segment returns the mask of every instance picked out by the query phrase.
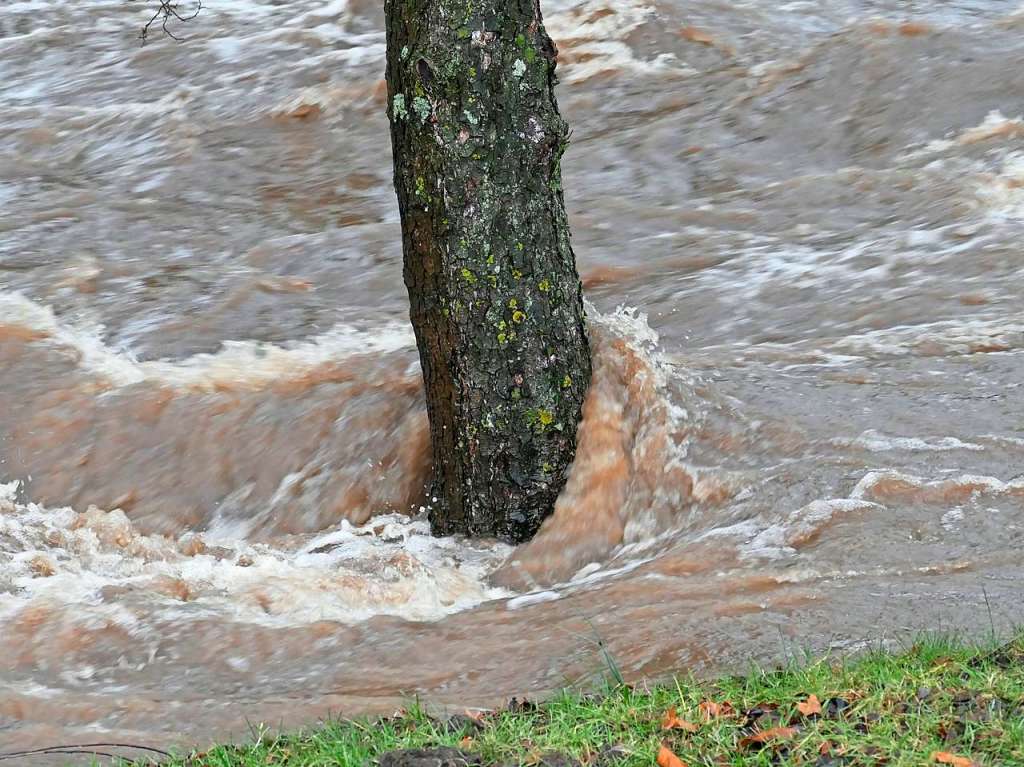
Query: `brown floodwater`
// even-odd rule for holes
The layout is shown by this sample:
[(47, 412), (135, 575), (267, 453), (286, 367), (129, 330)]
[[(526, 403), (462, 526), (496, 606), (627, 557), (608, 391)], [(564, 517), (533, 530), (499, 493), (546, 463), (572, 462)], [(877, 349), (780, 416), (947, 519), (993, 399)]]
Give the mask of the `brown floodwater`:
[(209, 5), (178, 42), (134, 39), (147, 14), (122, 0), (13, 0), (0, 16), (0, 749), (113, 739), (180, 747), (249, 734), (247, 722), (300, 726), (327, 714), (389, 711), (416, 695), (436, 708), (478, 706), (600, 680), (604, 645), (630, 681), (690, 670), (698, 675), (782, 660), (803, 649), (844, 653), (938, 629), (980, 635), (1021, 623), (1024, 604), (1024, 9), (1002, 0), (769, 2), (765, 0), (543, 0), (548, 25), (560, 48), (560, 102), (575, 131), (563, 170), (596, 362), (571, 478), (537, 539), (523, 546), (430, 537), (423, 513), (430, 458), (418, 363), (408, 320), (383, 97), (384, 23), (377, 0), (227, 0)]

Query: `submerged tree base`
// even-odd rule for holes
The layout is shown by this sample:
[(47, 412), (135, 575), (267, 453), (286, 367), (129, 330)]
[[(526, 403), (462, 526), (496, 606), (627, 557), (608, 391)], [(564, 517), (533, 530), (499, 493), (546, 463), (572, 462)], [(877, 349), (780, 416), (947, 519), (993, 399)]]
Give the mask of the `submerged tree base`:
[[(1024, 637), (1008, 644), (982, 648), (942, 639), (923, 639), (903, 653), (873, 652), (852, 660), (827, 658), (778, 670), (754, 670), (747, 675), (702, 682), (686, 677), (653, 687), (606, 686), (601, 694), (563, 693), (540, 705), (514, 700), (501, 710), (432, 717), (419, 706), (380, 721), (334, 721), (304, 734), (262, 737), (253, 745), (220, 747), (171, 762), (178, 765), (296, 765), (333, 764), (356, 767), (375, 763), (392, 767), (423, 765), (621, 765), (635, 766), (804, 764), (820, 767), (883, 765), (898, 767), (1024, 764)], [(403, 749), (444, 749), (410, 754)]]
[(386, 0), (388, 98), (397, 191), (403, 231), (404, 273), (425, 383), (434, 468), (431, 520), (435, 533), (496, 537), (513, 543), (529, 539), (552, 510), (574, 456), (576, 430), (592, 372), (581, 292), (563, 199), (560, 164), (570, 134), (554, 100), (556, 49), (544, 28), (537, 0)]

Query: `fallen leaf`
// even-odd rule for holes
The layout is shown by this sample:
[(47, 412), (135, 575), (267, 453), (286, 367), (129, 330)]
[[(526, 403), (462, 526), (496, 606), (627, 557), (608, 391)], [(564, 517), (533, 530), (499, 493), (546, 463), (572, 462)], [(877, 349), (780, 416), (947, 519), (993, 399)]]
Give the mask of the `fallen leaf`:
[(697, 725), (678, 717), (675, 707), (671, 707), (665, 713), (662, 719), (661, 725), (663, 729), (667, 730), (678, 729), (693, 733), (699, 729)]
[(743, 738), (739, 741), (739, 747), (744, 748), (753, 745), (762, 745), (775, 740), (783, 740), (791, 738), (799, 731), (794, 727), (776, 727), (760, 731), (751, 736)]
[(865, 755), (873, 758), (876, 764), (886, 764), (890, 759), (885, 754), (882, 748), (872, 745), (868, 745), (863, 748), (863, 752)]
[(808, 697), (806, 701), (797, 704), (797, 708), (801, 714), (805, 716), (820, 715), (822, 712), (822, 708), (819, 700), (816, 695), (813, 694)]
[(951, 765), (951, 767), (974, 767), (975, 763), (969, 758), (960, 756), (947, 752), (937, 752), (932, 752), (931, 760), (937, 763)]
[(687, 767), (687, 765), (673, 752), (663, 744), (662, 744), (657, 755), (657, 763), (658, 767)]
[(819, 747), (818, 751), (820, 755), (827, 755), (831, 753), (833, 749), (833, 745), (831, 741), (825, 740)]
[(707, 721), (713, 718), (730, 716), (734, 713), (733, 708), (729, 702), (718, 703), (713, 701), (704, 701), (699, 704), (699, 709)]
[(834, 697), (827, 700), (825, 704), (824, 711), (825, 716), (832, 719), (846, 715), (851, 706), (850, 700), (839, 697)]

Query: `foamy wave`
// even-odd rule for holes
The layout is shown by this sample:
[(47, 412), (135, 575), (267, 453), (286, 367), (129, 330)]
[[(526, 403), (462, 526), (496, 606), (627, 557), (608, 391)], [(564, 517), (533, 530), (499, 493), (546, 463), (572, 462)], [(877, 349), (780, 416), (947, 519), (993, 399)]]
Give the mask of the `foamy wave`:
[(875, 510), (881, 508), (878, 504), (854, 498), (817, 500), (791, 513), (784, 521), (770, 526), (760, 531), (748, 542), (741, 546), (741, 554), (750, 557), (777, 559), (794, 555), (800, 547), (815, 539), (833, 519), (836, 515)]
[[(1002, 159), (1002, 168), (997, 172), (978, 173), (974, 178), (972, 192), (978, 208), (995, 219), (1024, 220), (1024, 153), (1011, 152)], [(968, 128), (951, 137), (932, 141), (920, 149), (909, 153), (909, 158), (942, 153), (955, 149), (996, 140), (1024, 140), (1024, 117), (1007, 118), (998, 110), (992, 110), (979, 125)]]
[(127, 386), (145, 382), (168, 386), (204, 390), (226, 387), (260, 387), (275, 382), (300, 378), (323, 366), (354, 355), (387, 353), (414, 348), (415, 342), (410, 326), (390, 322), (372, 331), (341, 324), (308, 340), (285, 347), (253, 341), (224, 341), (220, 351), (213, 354), (200, 354), (178, 361), (139, 361), (129, 351), (112, 349), (102, 340), (102, 328), (79, 328), (59, 320), (49, 307), (42, 306), (17, 293), (0, 293), (0, 325), (12, 326), (43, 336), (51, 343), (75, 353), (82, 369), (107, 381), (114, 387)]
[(976, 186), (975, 193), (979, 201), (990, 215), (998, 219), (1024, 220), (1024, 154), (1015, 151), (1004, 159), (1001, 171), (997, 174), (989, 174), (983, 177)]
[(1019, 315), (1011, 315), (1007, 317), (941, 321), (916, 325), (898, 326), (860, 334), (852, 334), (836, 340), (833, 346), (836, 350), (859, 356), (883, 355), (897, 357), (917, 355), (922, 356), (961, 355), (1009, 350), (1024, 347), (1024, 318)]
[(843, 368), (858, 364), (865, 360), (896, 359), (910, 357), (951, 357), (1013, 351), (1024, 348), (1024, 315), (1010, 314), (1002, 317), (980, 317), (961, 320), (945, 320), (915, 325), (902, 325), (832, 338), (790, 342), (732, 343), (725, 345), (710, 345), (697, 350), (667, 355), (669, 360), (676, 364), (694, 367), (714, 367), (722, 364), (723, 355), (728, 355), (731, 365), (765, 361), (797, 368), (808, 366)]
[(994, 477), (968, 474), (937, 480), (931, 480), (897, 471), (868, 472), (858, 483), (850, 495), (853, 499), (870, 500), (883, 503), (887, 501), (946, 505), (965, 502), (983, 496), (1024, 495), (1024, 478), (1004, 481)]
[(697, 394), (698, 380), (669, 365), (658, 347), (658, 336), (641, 312), (621, 307), (605, 316), (588, 310), (594, 370), (578, 432), (577, 453), (565, 487), (551, 515), (532, 541), (520, 548), (497, 576), (499, 582), (532, 588), (586, 577), (597, 572), (594, 564), (607, 576), (607, 565), (620, 566), (624, 560), (633, 565), (658, 548), (669, 531), (702, 525), (708, 517), (703, 509), (720, 505), (737, 493), (740, 478), (716, 467), (698, 467), (690, 455), (697, 433), (715, 431), (705, 424), (714, 402)]
[(378, 517), (360, 528), (343, 522), (338, 529), (307, 541), (296, 551), (240, 541), (213, 541), (195, 533), (178, 538), (140, 535), (122, 511), (90, 508), (84, 512), (16, 503), (17, 483), (0, 485), (0, 562), (4, 562), (0, 584), (0, 614), (9, 614), (35, 603), (74, 605), (84, 618), (93, 612), (119, 611), (141, 621), (148, 615), (164, 612), (206, 616), (222, 615), (233, 621), (273, 625), (299, 625), (324, 620), (353, 623), (378, 615), (394, 615), (413, 620), (434, 620), (508, 593), (486, 585), (485, 578), (511, 551), (508, 546), (462, 543), (451, 538), (432, 538), (426, 522), (397, 515)]
[(981, 451), (985, 449), (982, 445), (962, 441), (954, 437), (945, 437), (932, 440), (917, 438), (897, 437), (889, 436), (874, 430), (869, 430), (852, 440), (835, 439), (832, 444), (860, 448), (873, 452), (902, 451), (947, 451), (960, 450)]
[(1024, 121), (1021, 117), (1013, 118), (1007, 118), (998, 110), (993, 110), (987, 114), (984, 120), (979, 125), (968, 128), (949, 138), (931, 141), (922, 150), (912, 154), (941, 153), (958, 146), (966, 146), (993, 139), (1007, 139), (1024, 137)]
[[(759, 517), (711, 529), (695, 537), (693, 543), (712, 542), (719, 550), (731, 542), (742, 559), (767, 560), (789, 560), (821, 540), (823, 544), (834, 543), (836, 536), (827, 534), (829, 527), (847, 516), (884, 511), (887, 516), (893, 514), (892, 506), (913, 504), (947, 508), (939, 523), (949, 532), (963, 516), (963, 506), (972, 502), (984, 503), (987, 509), (1002, 497), (1017, 505), (1019, 497), (1024, 497), (1024, 478), (1005, 481), (989, 476), (963, 474), (940, 479), (929, 479), (894, 470), (866, 472), (850, 493), (849, 497), (815, 500), (773, 521)], [(929, 573), (933, 565), (916, 570)]]
[(545, 6), (545, 26), (559, 48), (559, 78), (568, 84), (582, 82), (602, 72), (619, 71), (646, 73), (671, 70), (681, 72), (691, 72), (671, 54), (664, 54), (651, 60), (639, 59), (634, 50), (624, 41), (626, 37), (656, 16), (658, 10), (651, 4), (637, 0), (613, 3), (606, 0), (585, 0), (581, 2), (556, 1)]
[(795, 555), (800, 548), (814, 541), (837, 516), (881, 509), (882, 505), (860, 498), (852, 497), (815, 500), (790, 512), (782, 520), (771, 522), (759, 517), (713, 528), (701, 533), (694, 538), (694, 543), (723, 539), (735, 541), (741, 555), (748, 558), (781, 559)]

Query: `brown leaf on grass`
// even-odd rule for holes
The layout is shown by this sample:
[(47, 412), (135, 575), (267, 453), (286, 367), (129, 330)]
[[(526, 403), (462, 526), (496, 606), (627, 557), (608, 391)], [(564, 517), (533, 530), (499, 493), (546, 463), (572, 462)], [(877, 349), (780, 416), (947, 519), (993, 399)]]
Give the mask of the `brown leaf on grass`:
[(714, 718), (731, 716), (734, 712), (732, 705), (728, 701), (720, 703), (712, 701), (704, 701), (699, 704), (699, 709), (706, 720), (710, 720)]
[(675, 707), (671, 707), (665, 713), (661, 722), (661, 727), (665, 730), (680, 729), (691, 733), (695, 732), (699, 729), (697, 725), (678, 717)]
[(951, 765), (951, 767), (975, 767), (975, 762), (969, 758), (960, 756), (947, 752), (937, 752), (931, 754), (932, 761), (937, 763)]
[(820, 744), (818, 751), (819, 754), (823, 756), (831, 754), (834, 747), (833, 742), (826, 740)]
[(794, 727), (775, 727), (760, 731), (751, 736), (743, 738), (739, 741), (740, 748), (746, 748), (752, 745), (763, 745), (769, 742), (779, 740), (786, 740), (791, 738), (799, 731)]
[(803, 702), (797, 703), (797, 708), (800, 713), (805, 716), (820, 715), (822, 712), (822, 708), (819, 700), (816, 695), (812, 694)]
[(687, 767), (687, 765), (673, 752), (663, 744), (662, 744), (657, 755), (657, 763), (658, 767)]
[(890, 759), (885, 753), (881, 747), (871, 745), (863, 746), (863, 754), (873, 759), (876, 765), (880, 765), (888, 763)]

